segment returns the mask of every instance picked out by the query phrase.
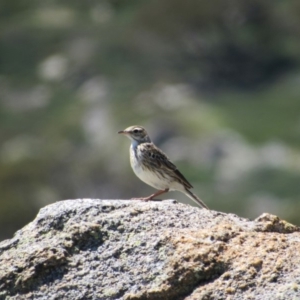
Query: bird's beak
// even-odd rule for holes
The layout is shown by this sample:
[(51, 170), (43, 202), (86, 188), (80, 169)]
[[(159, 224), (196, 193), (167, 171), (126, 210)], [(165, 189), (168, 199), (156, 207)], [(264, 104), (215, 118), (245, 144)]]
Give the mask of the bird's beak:
[(118, 131), (118, 134), (124, 134), (128, 133), (124, 130), (120, 130), (122, 131)]

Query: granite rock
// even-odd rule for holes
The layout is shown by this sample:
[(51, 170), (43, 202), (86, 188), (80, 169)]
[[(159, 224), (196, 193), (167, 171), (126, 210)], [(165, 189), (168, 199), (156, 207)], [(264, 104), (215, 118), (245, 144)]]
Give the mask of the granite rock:
[(12, 239), (0, 243), (0, 299), (73, 299), (122, 299), (126, 300), (141, 299), (285, 299), (300, 299), (300, 228), (269, 214), (264, 214), (252, 221), (230, 214), (188, 206), (172, 200), (157, 202), (148, 202), (124, 200), (109, 200), (79, 199), (61, 201), (44, 207), (33, 221), (16, 233)]

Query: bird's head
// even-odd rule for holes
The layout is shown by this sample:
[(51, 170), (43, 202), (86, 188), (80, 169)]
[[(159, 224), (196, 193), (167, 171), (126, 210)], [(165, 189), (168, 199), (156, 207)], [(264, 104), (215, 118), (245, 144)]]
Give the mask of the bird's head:
[(133, 141), (137, 142), (138, 143), (151, 142), (150, 138), (148, 135), (147, 131), (141, 126), (134, 125), (136, 126), (131, 126), (127, 128), (124, 130), (117, 132), (120, 134), (122, 134), (126, 136)]

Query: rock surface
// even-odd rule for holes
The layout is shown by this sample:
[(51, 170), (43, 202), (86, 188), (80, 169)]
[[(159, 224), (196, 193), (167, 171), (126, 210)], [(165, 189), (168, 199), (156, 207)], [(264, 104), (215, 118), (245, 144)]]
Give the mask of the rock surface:
[(121, 200), (100, 200), (83, 199), (61, 201), (41, 209), (35, 220), (17, 232), (13, 238), (0, 243), (0, 299), (127, 299), (190, 299), (300, 299), (300, 237), (299, 228), (284, 221), (273, 215), (265, 214), (253, 221), (214, 211), (203, 210), (170, 200), (159, 202), (148, 202)]

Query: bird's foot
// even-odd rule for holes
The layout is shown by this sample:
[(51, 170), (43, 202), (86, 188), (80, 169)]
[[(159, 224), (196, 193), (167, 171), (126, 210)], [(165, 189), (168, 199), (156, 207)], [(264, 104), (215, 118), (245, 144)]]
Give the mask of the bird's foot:
[(146, 202), (147, 201), (153, 200), (154, 201), (162, 201), (159, 199), (155, 199), (153, 198), (164, 193), (168, 192), (169, 190), (170, 189), (166, 189), (164, 190), (159, 190), (159, 191), (155, 193), (150, 195), (151, 196), (146, 197), (136, 198), (131, 198), (131, 200), (141, 200)]
[(158, 199), (146, 197), (142, 198), (144, 197), (139, 197), (141, 198), (132, 198), (129, 200), (140, 200), (145, 202), (152, 201), (158, 201), (156, 202), (161, 201), (162, 201), (162, 199)]
[(146, 202), (152, 200), (151, 198), (147, 197), (142, 197), (138, 198), (131, 198), (131, 200), (140, 200)]

